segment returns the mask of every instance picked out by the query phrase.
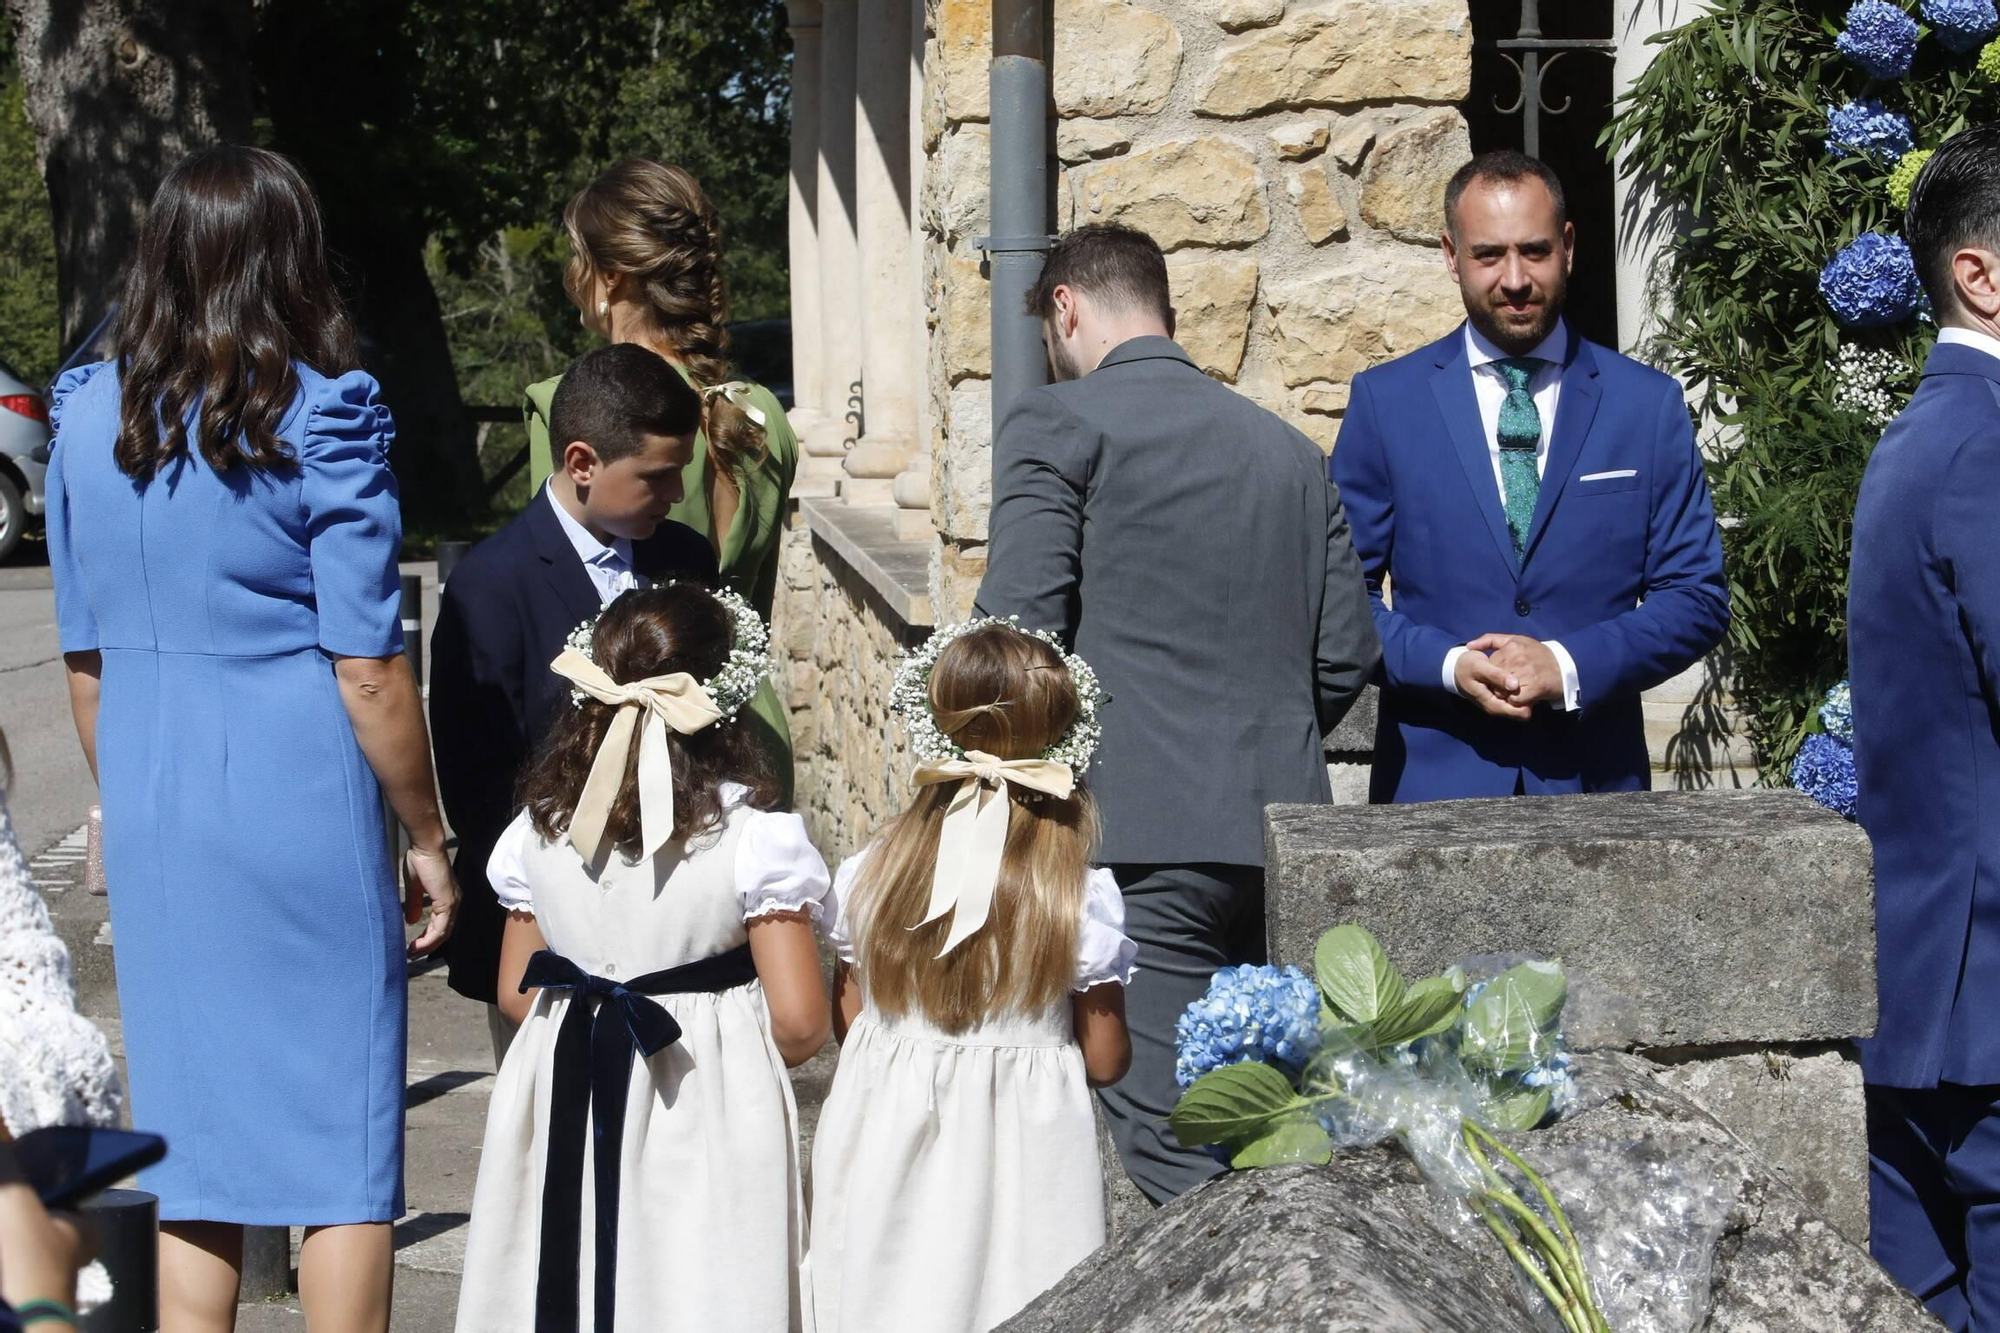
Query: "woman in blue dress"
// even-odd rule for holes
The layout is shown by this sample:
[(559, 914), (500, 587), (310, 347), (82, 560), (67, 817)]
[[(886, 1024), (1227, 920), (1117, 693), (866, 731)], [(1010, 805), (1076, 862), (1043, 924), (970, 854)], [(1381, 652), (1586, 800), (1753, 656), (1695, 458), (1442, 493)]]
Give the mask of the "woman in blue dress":
[[(417, 686), (400, 654), (397, 490), (385, 456), (394, 428), (373, 379), (356, 368), (353, 334), (328, 277), (316, 200), (290, 163), (262, 150), (222, 146), (191, 155), (165, 179), (143, 228), (122, 304), (115, 360), (68, 372), (54, 390), (48, 528), (60, 633), (80, 739), (97, 775), (133, 1123), (166, 1136), (170, 1155), (141, 1182), (160, 1197), (162, 1330), (183, 1333), (233, 1327), (243, 1224), (305, 1226), (299, 1292), (313, 1330), (386, 1330), (393, 1255), (389, 1224), (402, 1213), (407, 971), (404, 928), (430, 899), (431, 919), (407, 952), (428, 954), (447, 938), (457, 894), (449, 874)], [(411, 837), (410, 900), (399, 912), (381, 807), (384, 792)]]

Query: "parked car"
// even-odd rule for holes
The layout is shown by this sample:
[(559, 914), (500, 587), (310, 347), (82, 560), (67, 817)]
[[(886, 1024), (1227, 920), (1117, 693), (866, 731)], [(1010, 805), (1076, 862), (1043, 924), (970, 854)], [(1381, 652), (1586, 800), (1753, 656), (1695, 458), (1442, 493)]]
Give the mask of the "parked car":
[(0, 362), (0, 563), (9, 559), (18, 548), (31, 523), (39, 523), (45, 509), (45, 477), (50, 454), (50, 435), (46, 402), (42, 393), (25, 382), (13, 369)]

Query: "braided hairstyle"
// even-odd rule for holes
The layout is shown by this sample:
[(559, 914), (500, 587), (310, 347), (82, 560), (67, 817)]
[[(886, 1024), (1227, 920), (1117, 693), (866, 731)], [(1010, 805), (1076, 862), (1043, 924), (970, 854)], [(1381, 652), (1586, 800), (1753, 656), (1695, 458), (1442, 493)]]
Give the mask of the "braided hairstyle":
[[(630, 276), (659, 334), (701, 388), (708, 389), (734, 379), (726, 329), (728, 298), (723, 276), (723, 246), (719, 216), (694, 177), (682, 168), (635, 157), (616, 164), (577, 194), (564, 210), (563, 221), (573, 249), (564, 280), (572, 299), (583, 305), (593, 276)], [(736, 403), (720, 393), (704, 393), (703, 427), (711, 459), (730, 476), (739, 477), (767, 456), (763, 432)]]

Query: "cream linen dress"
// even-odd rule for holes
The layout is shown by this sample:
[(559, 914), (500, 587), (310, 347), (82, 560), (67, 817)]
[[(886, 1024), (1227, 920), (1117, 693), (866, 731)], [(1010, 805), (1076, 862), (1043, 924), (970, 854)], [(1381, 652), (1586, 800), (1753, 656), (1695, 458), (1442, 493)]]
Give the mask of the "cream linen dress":
[[(632, 1072), (622, 1136), (616, 1315), (618, 1333), (810, 1333), (813, 1327), (805, 1265), (805, 1217), (794, 1096), (756, 981), (718, 993), (656, 996), (684, 1033)], [(597, 879), (567, 842), (545, 843), (521, 816), (503, 835), (490, 862), (491, 880), (504, 907), (534, 912), (549, 948), (593, 975), (623, 981), (723, 953), (747, 941), (746, 922), (766, 913), (809, 909), (817, 919), (828, 873), (797, 816), (747, 808), (743, 788), (729, 785), (723, 825), (682, 845), (670, 842), (649, 864), (627, 861), (614, 851)], [(555, 1039), (571, 993), (544, 990), (510, 1047), (491, 1098), (469, 1232), (457, 1324), (458, 1333), (526, 1333), (534, 1328), (541, 1210)], [(580, 1328), (591, 1326), (595, 1260), (593, 1166), (585, 1151), (579, 1266)]]
[[(846, 1037), (812, 1149), (812, 1289), (818, 1333), (977, 1333), (1007, 1319), (1105, 1241), (1105, 1220), (1096, 1121), (1068, 1000), (1035, 1014), (1001, 1014), (966, 1032), (946, 1035), (915, 1012), (891, 1017), (866, 1004)], [(1123, 900), (1109, 871), (1091, 872), (1079, 932), (1074, 991), (1130, 979), (1136, 946), (1123, 934)], [(853, 920), (850, 889), (866, 851), (842, 864), (828, 902), (829, 940), (850, 965), (865, 922)]]

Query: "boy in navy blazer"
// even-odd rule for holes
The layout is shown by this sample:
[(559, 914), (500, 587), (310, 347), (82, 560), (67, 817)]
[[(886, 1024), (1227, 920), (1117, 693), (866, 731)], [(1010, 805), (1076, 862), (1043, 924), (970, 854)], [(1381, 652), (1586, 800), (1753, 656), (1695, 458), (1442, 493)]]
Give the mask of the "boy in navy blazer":
[(1871, 1162), (1871, 1249), (1883, 1266), (1954, 1330), (2000, 1330), (2000, 518), (2000, 125), (1968, 129), (1942, 146), (1917, 178), (1903, 229), (1940, 330), (1914, 395), (1870, 457), (1856, 505), (1850, 576), (1849, 641), (1861, 823), (1874, 843), (1879, 1027), (1862, 1049)]
[(1650, 776), (1639, 694), (1693, 665), (1722, 639), (1729, 613), (1719, 534), (1683, 394), (1671, 378), (1578, 337), (1560, 318), (1574, 241), (1558, 179), (1544, 164), (1516, 152), (1487, 153), (1460, 170), (1447, 188), (1443, 257), (1461, 287), (1469, 322), (1435, 344), (1358, 375), (1330, 466), (1351, 522), (1383, 648), (1381, 700), (1370, 797), (1378, 802), (1644, 789)]
[(430, 667), (430, 718), (442, 799), (458, 847), (453, 866), (463, 895), (459, 925), (451, 945), (449, 981), (454, 991), (487, 1004), (497, 1063), (512, 1033), (493, 1007), (504, 915), (488, 882), (486, 866), (496, 840), (514, 814), (518, 773), (568, 697), (569, 684), (548, 670), (570, 633), (621, 591), (636, 585), (676, 579), (716, 583), (717, 557), (707, 537), (664, 516), (682, 497), (681, 471), (691, 460), (701, 416), (700, 397), (663, 358), (636, 344), (616, 344), (588, 353), (567, 372), (551, 406), (551, 433), (559, 451), (555, 473), (517, 518), (469, 552), (453, 569), (441, 602)]

